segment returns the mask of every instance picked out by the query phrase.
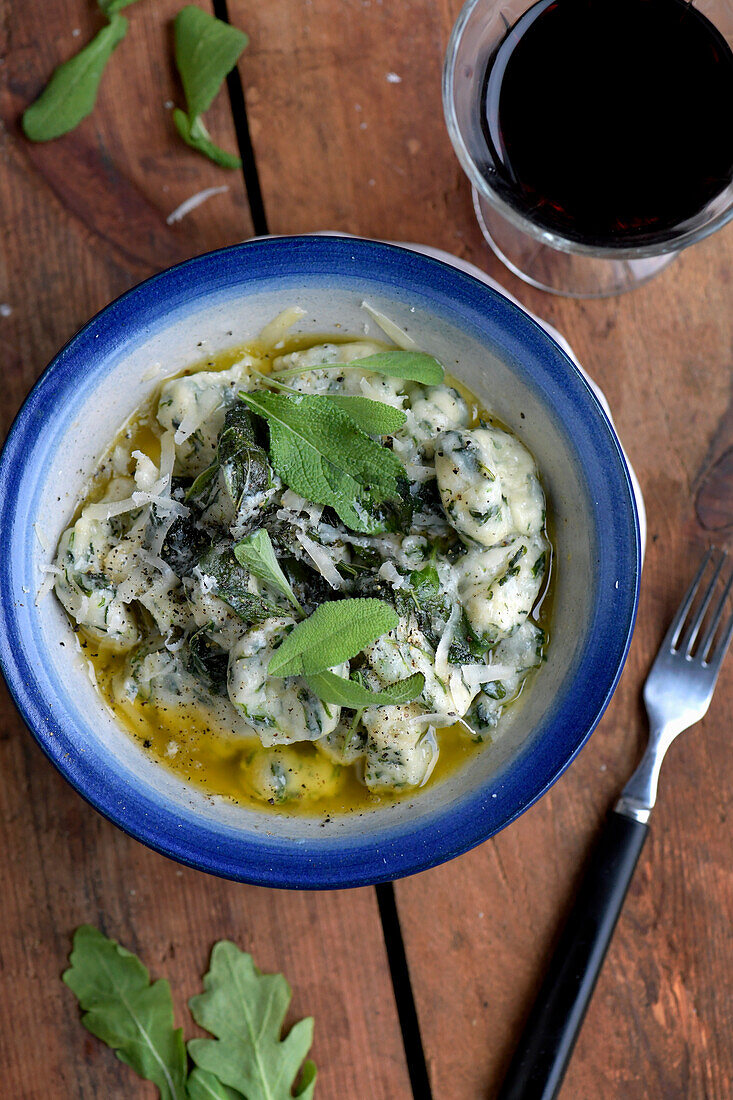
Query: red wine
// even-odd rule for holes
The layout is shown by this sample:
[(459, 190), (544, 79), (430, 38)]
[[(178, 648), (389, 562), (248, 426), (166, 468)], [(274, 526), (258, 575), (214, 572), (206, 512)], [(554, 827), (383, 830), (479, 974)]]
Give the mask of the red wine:
[(627, 247), (676, 237), (733, 179), (733, 51), (713, 24), (685, 0), (540, 0), (511, 28), (488, 63), (483, 90), (482, 129), (495, 165), (492, 183), (505, 200), (536, 223), (570, 239), (605, 246)]

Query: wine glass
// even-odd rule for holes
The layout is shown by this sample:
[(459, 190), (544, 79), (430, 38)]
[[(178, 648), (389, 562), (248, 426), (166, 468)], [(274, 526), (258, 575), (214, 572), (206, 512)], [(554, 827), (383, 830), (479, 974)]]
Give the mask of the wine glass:
[[(474, 208), (482, 233), (497, 256), (524, 281), (550, 292), (573, 297), (605, 297), (637, 287), (665, 268), (682, 249), (711, 234), (733, 217), (733, 180), (696, 214), (657, 239), (646, 237), (637, 244), (625, 240), (617, 246), (564, 236), (561, 230), (543, 225), (507, 200), (506, 187), (501, 188), (496, 156), (487, 142), (482, 126), (484, 80), (489, 62), (510, 28), (535, 4), (535, 0), (467, 0), (451, 33), (443, 74), (443, 104), (448, 131), (460, 163), (472, 183)], [(726, 0), (702, 0), (694, 6), (711, 22), (728, 45), (733, 47), (733, 6)], [(721, 129), (733, 126), (730, 110), (721, 104)]]

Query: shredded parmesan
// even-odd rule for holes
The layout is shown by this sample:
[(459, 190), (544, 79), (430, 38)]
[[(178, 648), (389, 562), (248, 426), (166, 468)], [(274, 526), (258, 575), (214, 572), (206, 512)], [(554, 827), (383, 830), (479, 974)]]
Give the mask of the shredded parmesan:
[(393, 342), (400, 348), (404, 350), (415, 350), (418, 346), (414, 340), (401, 328), (387, 316), (364, 300), (360, 305), (368, 313), (372, 319)]
[(204, 189), (196, 193), (185, 200), (166, 217), (166, 223), (169, 225), (179, 222), (189, 213), (215, 195), (227, 192), (229, 189), (228, 184)]
[(438, 677), (443, 680), (447, 680), (449, 672), (448, 654), (462, 611), (461, 603), (455, 602), (452, 607), (448, 621), (435, 652), (435, 670)]
[(201, 426), (222, 404), (221, 392), (217, 386), (204, 391), (197, 397), (194, 410), (185, 414), (181, 420), (174, 437), (175, 444), (179, 446), (198, 430)]
[(285, 336), (290, 328), (299, 320), (306, 315), (306, 311), (299, 306), (293, 306), (284, 310), (265, 326), (258, 335), (257, 342), (266, 348), (275, 347)]
[(316, 568), (332, 587), (337, 590), (343, 586), (343, 579), (336, 568), (326, 550), (298, 529), (295, 529), (295, 536), (313, 562)]

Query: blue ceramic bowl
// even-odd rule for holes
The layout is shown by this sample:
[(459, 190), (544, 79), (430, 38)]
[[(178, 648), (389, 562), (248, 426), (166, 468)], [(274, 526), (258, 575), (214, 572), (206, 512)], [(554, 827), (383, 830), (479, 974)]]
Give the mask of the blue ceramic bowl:
[[(54, 359), (21, 408), (0, 459), (0, 660), (11, 691), (29, 728), (50, 759), (81, 795), (124, 831), (175, 860), (222, 876), (268, 886), (318, 888), (362, 885), (408, 875), (456, 856), (501, 830), (539, 798), (570, 763), (602, 716), (624, 663), (635, 617), (640, 566), (639, 524), (628, 472), (615, 432), (589, 387), (559, 346), (521, 309), (467, 274), (409, 250), (359, 239), (296, 237), (251, 242), (193, 259), (138, 285), (96, 316)], [(549, 658), (519, 706), (513, 707), (503, 735), (465, 769), (415, 797), (373, 812), (322, 820), (249, 810), (203, 795), (150, 761), (108, 712), (92, 684), (68, 620), (52, 593), (35, 598), (57, 541), (111, 437), (164, 373), (173, 373), (207, 352), (246, 341), (287, 305), (306, 309), (300, 330), (378, 334), (362, 307), (364, 299), (391, 317), (460, 378), (525, 441), (538, 461), (554, 522), (556, 586)]]

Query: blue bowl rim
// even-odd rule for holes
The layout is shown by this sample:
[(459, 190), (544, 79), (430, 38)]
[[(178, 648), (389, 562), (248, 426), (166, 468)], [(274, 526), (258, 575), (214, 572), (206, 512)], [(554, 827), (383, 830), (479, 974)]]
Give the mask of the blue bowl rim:
[[(55, 375), (74, 370), (74, 355), (83, 354), (84, 342), (127, 323), (134, 325), (136, 312), (185, 274), (205, 274), (210, 284), (196, 284), (199, 293), (216, 286), (217, 272), (242, 258), (256, 271), (258, 263), (277, 277), (277, 264), (307, 260), (307, 272), (313, 269), (314, 253), (328, 276), (368, 276), (379, 279), (397, 273), (398, 281), (384, 284), (408, 291), (410, 282), (423, 299), (428, 290), (455, 321), (458, 303), (472, 308), (479, 330), (488, 340), (496, 315), (502, 315), (507, 328), (500, 336), (533, 352), (558, 400), (565, 388), (587, 430), (593, 430), (613, 468), (615, 490), (626, 498), (622, 587), (623, 611), (603, 618), (611, 633), (583, 664), (588, 673), (612, 664), (612, 674), (580, 706), (580, 731), (573, 746), (539, 782), (530, 782), (511, 810), (498, 813), (487, 784), (461, 799), (458, 804), (421, 819), (416, 828), (383, 829), (368, 839), (336, 836), (325, 842), (275, 840), (239, 833), (222, 837), (205, 822), (182, 827), (175, 811), (163, 809), (131, 786), (94, 785), (75, 762), (70, 763), (59, 737), (44, 736), (40, 697), (34, 689), (31, 667), (14, 650), (11, 631), (0, 630), (0, 667), (22, 718), (46, 755), (77, 792), (103, 816), (146, 846), (183, 864), (232, 880), (280, 888), (332, 889), (373, 884), (414, 874), (456, 857), (493, 836), (531, 807), (568, 768), (595, 729), (616, 687), (627, 656), (636, 617), (641, 567), (640, 525), (629, 471), (616, 432), (590, 386), (567, 354), (538, 323), (517, 304), (473, 276), (438, 259), (395, 245), (354, 237), (304, 235), (256, 239), (199, 255), (158, 273), (119, 296), (87, 322), (56, 355), (29, 392), (12, 425), (0, 455), (0, 485), (9, 481), (11, 490), (0, 503), (0, 521), (12, 515), (13, 472), (8, 472), (9, 459), (33, 433), (32, 412)], [(0, 624), (11, 626), (7, 604), (12, 602), (12, 558), (0, 557)], [(511, 768), (527, 771), (527, 745), (491, 779), (501, 789)], [(211, 835), (204, 850), (196, 840), (202, 829)], [(602, 542), (607, 529), (600, 523), (598, 531)], [(119, 795), (124, 793), (124, 807), (119, 809)]]

